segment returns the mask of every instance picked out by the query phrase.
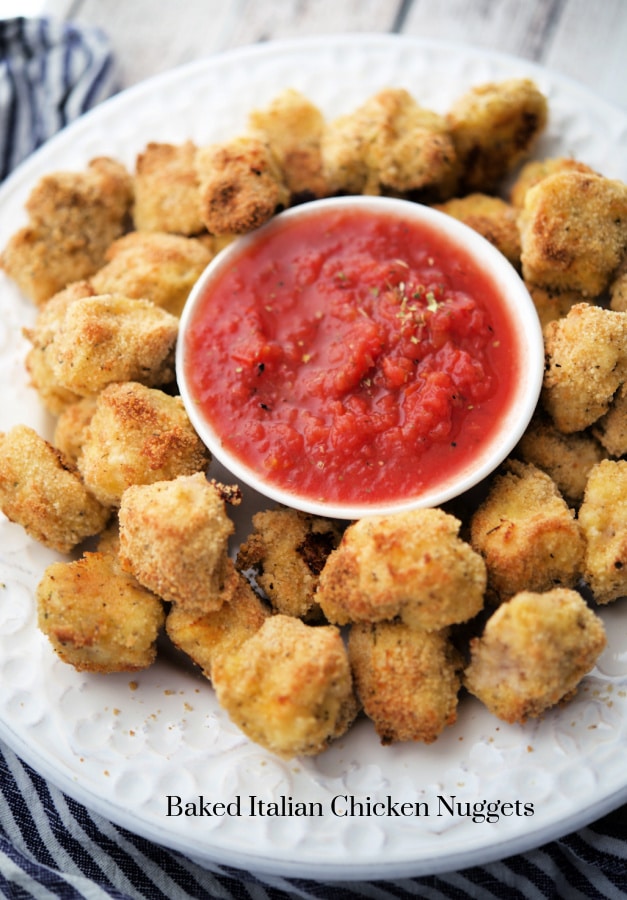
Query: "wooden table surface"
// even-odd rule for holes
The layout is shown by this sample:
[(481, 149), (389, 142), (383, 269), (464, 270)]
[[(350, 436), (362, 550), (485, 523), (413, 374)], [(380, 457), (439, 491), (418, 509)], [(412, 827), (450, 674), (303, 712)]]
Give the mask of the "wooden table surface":
[[(127, 87), (154, 74), (213, 53), (257, 42), (308, 35), (353, 32), (387, 32), (462, 42), (528, 59), (579, 81), (610, 102), (627, 110), (627, 0), (424, 0), (39, 0), (40, 13), (102, 27), (111, 39), (119, 65), (121, 85)], [(13, 0), (18, 11), (25, 0)]]

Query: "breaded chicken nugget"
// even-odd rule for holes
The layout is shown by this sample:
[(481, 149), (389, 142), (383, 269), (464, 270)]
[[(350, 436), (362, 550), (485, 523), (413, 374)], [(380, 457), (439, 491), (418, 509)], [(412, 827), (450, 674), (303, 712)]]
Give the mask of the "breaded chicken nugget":
[(30, 194), (26, 206), (30, 222), (12, 236), (2, 255), (1, 265), (25, 295), (39, 306), (72, 282), (89, 278), (103, 263), (106, 249), (125, 229), (132, 199), (132, 178), (124, 167), (112, 158), (100, 157), (91, 161), (85, 171), (78, 172), (60, 172), (43, 177)]
[(496, 599), (503, 601), (521, 590), (544, 591), (559, 586), (574, 587), (583, 569), (584, 542), (577, 521), (551, 478), (536, 466), (510, 459), (501, 473), (494, 478), (488, 495), (475, 512), (470, 523), (470, 540), (473, 547), (486, 561), (489, 588), (497, 594)]
[(373, 722), (383, 745), (401, 741), (418, 741), (432, 744), (447, 726), (455, 723), (459, 691), (461, 686), (460, 672), (463, 666), (461, 658), (451, 643), (447, 630), (432, 632), (411, 628), (400, 622), (380, 622), (382, 623), (353, 625), (350, 630), (348, 646), (355, 687), (365, 713)]
[(590, 610), (576, 590), (557, 588), (545, 593), (521, 592), (499, 607), (487, 622), (482, 637), (471, 640), (471, 661), (465, 673), (465, 687), (497, 717), (507, 722), (524, 722), (529, 718), (541, 716), (546, 710), (573, 696), (581, 680), (592, 668), (606, 645), (605, 631), (601, 619)]
[(112, 382), (137, 381), (152, 387), (170, 383), (174, 377), (174, 356), (179, 319), (147, 300), (135, 299), (116, 294), (80, 298), (69, 304), (46, 350), (46, 357), (53, 376), (54, 382), (81, 396), (88, 396), (96, 393)]
[(259, 630), (236, 651), (218, 656), (212, 665), (212, 682), (219, 702), (233, 721), (250, 739), (283, 758), (315, 755), (326, 749), (330, 742), (347, 731), (357, 714), (358, 704), (354, 694), (347, 651), (338, 629), (331, 626), (309, 626), (293, 616), (276, 615), (267, 618)]
[(78, 459), (82, 452), (86, 428), (89, 424), (96, 409), (96, 396), (82, 397), (77, 401), (66, 406), (59, 416), (55, 425), (52, 443), (63, 454), (65, 461), (73, 467), (77, 468)]
[(602, 460), (590, 473), (583, 502), (579, 511), (579, 522), (586, 541), (584, 577), (592, 590), (597, 603), (605, 604), (627, 595), (627, 460)]
[(123, 568), (134, 575), (140, 583), (164, 599), (181, 605), (187, 612), (202, 614), (219, 609), (226, 599), (225, 583), (231, 572), (228, 561), (228, 541), (235, 528), (227, 514), (223, 497), (218, 487), (199, 472), (189, 476), (180, 476), (171, 480), (129, 487), (122, 496), (119, 513), (120, 535), (120, 558)]
[(244, 234), (258, 227), (268, 220), (281, 208), (289, 204), (289, 193), (283, 181), (283, 176), (273, 155), (264, 142), (251, 136), (241, 136), (230, 141), (201, 147), (196, 154), (196, 165), (200, 188), (200, 213), (205, 226), (212, 235)]
[(584, 295), (578, 291), (560, 291), (527, 283), (526, 285), (538, 314), (543, 330), (548, 323), (565, 317), (573, 306), (586, 301)]
[(119, 294), (132, 298), (148, 300), (176, 316), (180, 315), (191, 289), (214, 255), (205, 243), (197, 239), (160, 232), (147, 232), (133, 231), (116, 240), (108, 249), (106, 256), (107, 263), (92, 276), (91, 282), (97, 294)]
[(524, 205), (519, 216), (522, 272), (525, 282), (560, 291), (580, 291), (585, 297), (594, 298), (605, 292), (627, 249), (627, 185), (595, 174), (567, 171), (554, 174), (543, 179), (526, 193)]
[(544, 330), (546, 366), (541, 397), (542, 404), (560, 431), (567, 433), (584, 430), (595, 422), (608, 411), (614, 394), (627, 378), (627, 313), (611, 311), (594, 305), (578, 304), (571, 308), (566, 317), (548, 324)]
[(79, 395), (58, 383), (52, 369), (53, 349), (54, 337), (61, 327), (69, 305), (76, 300), (93, 296), (95, 292), (89, 282), (81, 281), (73, 283), (53, 296), (39, 311), (33, 327), (24, 329), (24, 335), (32, 345), (27, 354), (25, 362), (31, 385), (37, 392), (44, 406), (54, 415), (59, 415), (65, 407), (79, 400)]
[(190, 612), (179, 604), (173, 604), (166, 619), (166, 631), (173, 644), (192, 659), (195, 664), (199, 666), (206, 678), (210, 679), (214, 660), (221, 654), (234, 654), (245, 641), (256, 633), (270, 614), (269, 609), (255, 593), (246, 579), (233, 568), (232, 561), (228, 560), (228, 574), (225, 581), (224, 600), (219, 609), (200, 614)]
[(519, 210), (523, 207), (526, 193), (532, 187), (548, 176), (558, 172), (573, 171), (591, 174), (598, 174), (586, 164), (571, 157), (552, 157), (539, 160), (531, 160), (523, 165), (510, 189), (509, 198), (512, 205)]
[(607, 413), (598, 420), (591, 429), (592, 433), (609, 456), (620, 457), (627, 454), (627, 382), (624, 382), (614, 396)]
[(28, 426), (16, 425), (0, 437), (0, 508), (9, 520), (22, 526), (32, 538), (47, 546), (64, 553), (68, 552), (86, 538), (98, 533), (104, 528), (109, 517), (109, 511), (90, 494), (77, 474), (70, 470), (61, 453)]
[(524, 78), (514, 78), (503, 81), (484, 83), (472, 88), (457, 99), (448, 112), (446, 118), (458, 157), (461, 194), (476, 192), (495, 193), (505, 175), (529, 155), (537, 139), (545, 127), (548, 116), (547, 100), (532, 80)]
[(330, 552), (338, 546), (343, 531), (337, 522), (286, 508), (257, 512), (252, 519), (254, 531), (240, 546), (237, 558), (238, 569), (255, 569), (255, 580), (278, 612), (303, 618), (310, 616), (316, 618), (319, 612), (314, 596), (320, 573)]
[(324, 173), (331, 193), (368, 194), (403, 194), (420, 192), (422, 197), (433, 201), (446, 199), (454, 193), (455, 150), (445, 119), (438, 114), (418, 105), (408, 91), (400, 88), (387, 88), (372, 96), (360, 107), (328, 124), (322, 140), (322, 150)]
[(47, 568), (37, 588), (38, 624), (60, 658), (80, 671), (104, 673), (139, 670), (149, 667), (156, 659), (156, 641), (165, 619), (163, 604), (160, 600), (119, 569), (109, 554), (88, 552), (78, 561), (54, 563)]
[(89, 490), (106, 506), (117, 507), (125, 490), (131, 485), (151, 483), (205, 471), (211, 456), (198, 437), (189, 420), (180, 397), (173, 397), (160, 390), (130, 382), (110, 385), (97, 396), (96, 409), (84, 433), (82, 452), (78, 460), (78, 467)]
[(525, 462), (532, 464), (541, 469), (549, 475), (564, 498), (571, 503), (578, 503), (582, 500), (590, 470), (606, 455), (600, 443), (590, 433), (582, 432), (566, 435), (559, 431), (547, 417), (537, 413), (516, 448), (515, 453)]
[(517, 215), (513, 207), (501, 198), (480, 193), (473, 193), (464, 197), (451, 199), (442, 204), (436, 204), (435, 208), (461, 221), (479, 233), (497, 248), (516, 269), (520, 267), (520, 240), (517, 222)]
[(295, 89), (287, 89), (281, 93), (265, 108), (252, 111), (248, 120), (250, 133), (265, 143), (277, 161), (292, 202), (324, 197), (330, 192), (323, 173), (321, 143), (325, 122), (322, 112), (310, 101)]
[(347, 528), (337, 549), (330, 554), (320, 576), (316, 598), (328, 620), (337, 625), (359, 622), (376, 622), (400, 617), (408, 626), (437, 631), (451, 624), (465, 622), (482, 610), (486, 585), (486, 571), (482, 558), (458, 536), (460, 521), (439, 509), (423, 509), (389, 515), (364, 517)]
[(134, 202), (132, 212), (134, 226), (138, 231), (161, 232), (191, 236), (205, 231), (200, 212), (199, 184), (195, 164), (197, 148), (191, 140), (179, 144), (151, 142), (137, 155), (134, 177)]
[(610, 309), (617, 311), (627, 311), (627, 254), (626, 254), (614, 275), (609, 287), (610, 301)]

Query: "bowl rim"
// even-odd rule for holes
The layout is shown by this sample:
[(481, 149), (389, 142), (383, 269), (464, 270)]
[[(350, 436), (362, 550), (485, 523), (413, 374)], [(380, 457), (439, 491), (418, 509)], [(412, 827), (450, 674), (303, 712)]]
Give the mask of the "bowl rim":
[[(351, 521), (370, 515), (388, 514), (441, 505), (469, 491), (495, 471), (513, 450), (529, 425), (540, 396), (544, 371), (544, 344), (541, 324), (530, 293), (516, 269), (496, 247), (476, 231), (447, 213), (408, 199), (382, 196), (348, 195), (308, 201), (276, 213), (268, 222), (230, 242), (212, 258), (192, 287), (180, 317), (175, 359), (176, 378), (180, 395), (192, 425), (212, 456), (236, 481), (244, 484), (269, 500), (314, 515)], [(517, 339), (521, 372), (497, 429), (478, 457), (447, 481), (428, 488), (419, 494), (390, 501), (347, 503), (316, 500), (266, 481), (260, 473), (223, 447), (219, 434), (201, 412), (190, 391), (186, 371), (186, 337), (199, 303), (211, 281), (238, 256), (272, 230), (283, 227), (292, 218), (351, 208), (390, 214), (429, 224), (453, 242), (459, 245), (487, 271), (504, 301), (511, 319), (513, 333)]]

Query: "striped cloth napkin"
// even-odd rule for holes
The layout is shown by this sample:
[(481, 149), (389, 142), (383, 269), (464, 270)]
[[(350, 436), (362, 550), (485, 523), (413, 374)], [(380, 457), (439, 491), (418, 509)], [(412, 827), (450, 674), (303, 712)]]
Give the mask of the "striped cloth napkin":
[[(257, 900), (291, 898), (370, 898), (394, 900), (422, 897), (432, 900), (472, 900), (562, 898), (566, 900), (623, 900), (627, 895), (627, 806), (576, 833), (540, 848), (497, 863), (434, 876), (372, 883), (355, 882), (335, 883), (265, 877), (217, 866), (205, 867), (114, 825), (70, 798), (36, 773), (0, 740), (0, 896), (9, 900), (190, 900), (250, 898)], [(49, 137), (116, 90), (113, 58), (106, 36), (99, 31), (41, 19), (0, 19), (0, 181)]]

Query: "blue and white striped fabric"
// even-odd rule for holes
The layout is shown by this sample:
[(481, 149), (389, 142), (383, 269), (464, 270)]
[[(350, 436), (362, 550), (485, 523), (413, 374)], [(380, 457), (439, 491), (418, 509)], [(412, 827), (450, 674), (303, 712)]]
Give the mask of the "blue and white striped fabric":
[[(281, 878), (257, 878), (250, 874), (218, 867), (203, 868), (178, 853), (171, 852), (110, 823), (69, 798), (22, 762), (10, 748), (0, 743), (0, 897), (9, 900), (193, 900), (243, 898), (280, 900), (288, 897), (337, 899), (366, 897), (387, 900), (421, 897), (431, 900), (490, 900), (505, 896), (512, 900), (551, 898), (570, 900), (620, 900), (627, 896), (627, 806), (575, 834), (530, 852), (501, 862), (437, 876), (381, 882), (336, 884)], [(15, 19), (0, 21), (0, 180), (34, 149), (76, 117), (115, 91), (112, 56), (106, 37), (95, 30), (41, 20)]]
[(46, 140), (80, 115), (116, 91), (112, 51), (106, 36), (97, 29), (89, 29), (41, 18), (13, 18), (0, 21), (0, 180), (4, 179), (13, 168)]

